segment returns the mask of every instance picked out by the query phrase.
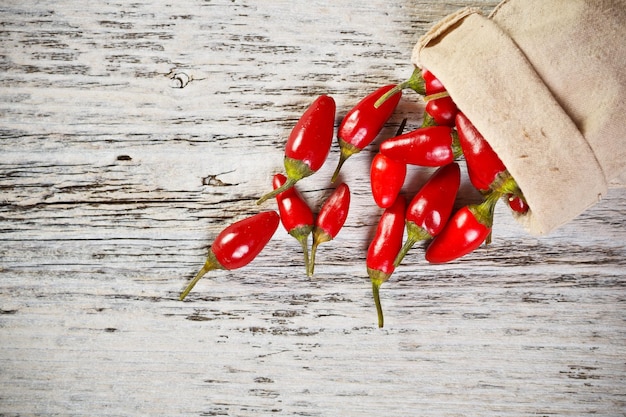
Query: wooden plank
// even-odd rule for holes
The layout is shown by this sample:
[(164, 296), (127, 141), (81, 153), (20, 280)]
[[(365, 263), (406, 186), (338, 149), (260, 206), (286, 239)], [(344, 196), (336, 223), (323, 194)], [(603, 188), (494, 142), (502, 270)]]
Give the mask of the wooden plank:
[[(311, 415), (545, 416), (626, 415), (625, 231), (626, 191), (614, 188), (599, 204), (548, 237), (528, 237), (503, 206), (498, 206), (493, 244), (457, 262), (439, 266), (427, 265), (421, 247), (415, 247), (382, 292), (388, 326), (378, 330), (364, 263), (365, 250), (380, 213), (370, 197), (367, 171), (376, 146), (348, 160), (341, 178), (351, 186), (353, 202), (347, 224), (335, 241), (320, 246), (315, 278), (306, 278), (298, 244), (280, 228), (266, 249), (248, 268), (232, 272), (218, 271), (203, 279), (185, 302), (177, 301), (178, 294), (202, 264), (210, 241), (227, 223), (258, 211), (255, 200), (268, 189), (272, 174), (281, 170), (284, 141), (295, 121), (317, 94), (332, 93), (338, 104), (337, 121), (365, 92), (409, 76), (411, 46), (432, 23), (463, 6), (476, 5), (488, 13), (497, 1), (412, 2), (234, 1), (137, 2), (92, 4), (68, 0), (2, 4), (1, 8), (0, 156), (0, 416), (56, 415)], [(321, 172), (301, 182), (300, 188), (311, 205), (317, 207), (332, 188), (328, 181), (339, 155), (336, 145)], [(420, 122), (422, 103), (408, 92), (382, 135), (391, 135), (405, 116), (413, 128)], [(409, 197), (427, 178), (430, 170), (414, 168), (403, 192)], [(465, 181), (457, 205), (479, 198)]]

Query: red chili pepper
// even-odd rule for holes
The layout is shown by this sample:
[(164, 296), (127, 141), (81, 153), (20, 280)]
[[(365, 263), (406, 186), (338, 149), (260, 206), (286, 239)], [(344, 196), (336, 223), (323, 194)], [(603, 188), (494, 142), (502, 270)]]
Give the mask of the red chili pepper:
[(329, 154), (334, 132), (335, 102), (333, 98), (323, 94), (315, 100), (303, 114), (291, 132), (286, 144), (285, 151), (284, 164), (287, 180), (281, 187), (266, 194), (256, 202), (260, 204), (270, 198), (274, 197), (279, 193), (291, 187), (300, 180), (311, 175), (320, 169)]
[(311, 249), (311, 258), (310, 256), (308, 275), (312, 276), (314, 272), (316, 251), (319, 244), (330, 241), (335, 238), (343, 226), (347, 218), (350, 204), (350, 190), (347, 184), (341, 183), (333, 192), (323, 204), (317, 216), (313, 233), (313, 241)]
[[(309, 206), (295, 187), (291, 188), (280, 193), (276, 197), (278, 207), (281, 221), (284, 227), (289, 234), (298, 240), (302, 247), (306, 271), (308, 270), (309, 258), (307, 240), (312, 231), (314, 223), (314, 216)], [(274, 175), (273, 182), (274, 190), (283, 185), (288, 179), (281, 173)]]
[(460, 184), (460, 169), (458, 163), (452, 163), (438, 169), (411, 200), (406, 211), (406, 221), (407, 239), (394, 262), (395, 266), (399, 265), (407, 253), (418, 241), (431, 239), (439, 234), (444, 228), (451, 214)]
[(449, 126), (455, 126), (455, 117), (458, 112), (458, 109), (452, 98), (449, 96), (438, 97), (438, 93), (432, 96), (428, 96), (425, 98), (426, 102), (424, 118), (422, 125), (423, 127), (436, 125)]
[(447, 126), (430, 126), (416, 129), (412, 131), (386, 140), (381, 143), (379, 152), (393, 159), (406, 164), (433, 167), (437, 167), (449, 164), (461, 155), (462, 151), (455, 130)]
[(506, 200), (510, 208), (514, 211), (521, 214), (525, 214), (529, 211), (529, 207), (526, 201), (523, 196), (512, 194), (506, 194)]
[(499, 193), (491, 193), (486, 198), (484, 202), (478, 205), (471, 205), (463, 207), (455, 213), (438, 236), (434, 238), (428, 247), (425, 254), (426, 260), (431, 263), (445, 263), (459, 258), (475, 250), (490, 236), (492, 228), (494, 207), (499, 197)]
[(274, 211), (265, 211), (231, 224), (218, 234), (209, 250), (208, 256), (204, 265), (191, 282), (181, 294), (179, 299), (183, 300), (203, 275), (212, 270), (219, 269), (231, 270), (240, 268), (250, 263), (261, 251), (269, 241), (275, 232), (280, 222), (279, 215)]
[(496, 187), (499, 177), (506, 175), (506, 168), (500, 159), (482, 135), (462, 112), (459, 112), (456, 117), (456, 125), (460, 144), (464, 154), (471, 183), (479, 190), (485, 192)]
[(443, 92), (447, 90), (443, 85), (440, 80), (435, 77), (429, 70), (423, 69), (421, 75), (424, 81), (424, 85), (425, 95), (431, 95)]
[(342, 166), (346, 160), (354, 154), (358, 153), (373, 141), (378, 135), (395, 110), (401, 98), (401, 92), (395, 94), (379, 107), (374, 107), (377, 100), (387, 92), (395, 87), (393, 85), (388, 85), (379, 88), (364, 98), (346, 114), (339, 127), (337, 135), (340, 148), (340, 159), (331, 180), (332, 182), (336, 181)]
[(381, 286), (384, 282), (388, 281), (395, 269), (394, 261), (402, 245), (402, 241), (404, 230), (404, 222), (406, 202), (403, 196), (398, 196), (394, 203), (384, 211), (379, 221), (375, 235), (368, 248), (366, 260), (367, 271), (372, 283), (373, 294), (377, 310), (378, 318), (378, 326), (383, 328), (384, 320), (379, 291)]
[(376, 204), (382, 208), (388, 208), (394, 203), (404, 183), (406, 177), (407, 169), (406, 165), (379, 153), (372, 160), (370, 172), (370, 181), (372, 194)]

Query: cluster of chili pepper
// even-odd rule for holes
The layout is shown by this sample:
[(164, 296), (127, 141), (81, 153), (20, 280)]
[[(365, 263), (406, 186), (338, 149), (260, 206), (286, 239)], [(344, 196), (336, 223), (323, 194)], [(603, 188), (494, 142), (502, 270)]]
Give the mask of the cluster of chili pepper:
[[(285, 174), (275, 174), (272, 181), (273, 189), (258, 199), (257, 205), (275, 197), (279, 212), (265, 211), (231, 224), (218, 235), (210, 248), (205, 264), (179, 296), (182, 301), (206, 273), (215, 269), (237, 269), (249, 264), (265, 247), (276, 231), (279, 221), (284, 225), (285, 230), (299, 242), (303, 251), (306, 274), (310, 276), (314, 275), (315, 257), (318, 246), (334, 239), (342, 228), (347, 218), (350, 204), (350, 189), (346, 183), (340, 183), (322, 205), (316, 217), (295, 186), (299, 181), (316, 173), (327, 159), (333, 141), (336, 105), (334, 99), (327, 95), (320, 95), (305, 111), (292, 130), (285, 145), (284, 156)], [(361, 150), (375, 139), (393, 113), (400, 99), (401, 93), (397, 94), (381, 106), (374, 107), (374, 103), (395, 86), (389, 85), (372, 92), (347, 113), (339, 127), (337, 138), (341, 151), (340, 160), (331, 181), (335, 183), (341, 167), (347, 158)], [(312, 234), (311, 255), (307, 241)]]
[[(404, 89), (412, 89), (422, 96), (426, 103), (421, 127), (404, 134), (405, 120), (395, 135), (382, 141), (370, 167), (371, 194), (377, 206), (383, 209), (366, 255), (365, 264), (372, 286), (379, 327), (383, 327), (384, 321), (379, 291), (417, 242), (428, 241), (424, 256), (429, 263), (444, 263), (460, 258), (491, 240), (494, 210), (497, 202), (503, 199), (515, 213), (525, 213), (530, 209), (519, 187), (495, 152), (469, 119), (459, 110), (441, 82), (427, 70), (416, 69), (408, 80), (400, 84), (383, 86), (369, 94), (348, 111), (338, 127), (337, 140), (340, 152), (339, 160), (330, 182), (335, 183), (346, 160), (361, 151), (376, 139), (398, 105)], [(287, 232), (299, 242), (302, 248), (306, 274), (311, 277), (314, 273), (316, 251), (319, 245), (334, 240), (346, 221), (350, 205), (350, 190), (346, 182), (337, 185), (315, 215), (296, 187), (296, 183), (319, 171), (329, 154), (334, 133), (335, 103), (331, 96), (323, 95), (315, 100), (298, 121), (287, 140), (284, 153), (285, 174), (279, 173), (273, 176), (273, 189), (258, 200), (257, 205), (275, 197), (279, 214), (274, 211), (265, 211), (233, 224), (220, 233), (211, 247), (205, 264), (181, 295), (181, 301), (204, 274), (213, 269), (235, 269), (249, 264), (269, 241), (281, 222)], [(461, 170), (457, 161), (464, 157), (470, 182), (483, 196), (483, 202), (467, 205), (455, 211), (454, 206), (461, 181)], [(437, 168), (429, 179), (409, 201), (401, 193), (407, 174), (407, 165)]]

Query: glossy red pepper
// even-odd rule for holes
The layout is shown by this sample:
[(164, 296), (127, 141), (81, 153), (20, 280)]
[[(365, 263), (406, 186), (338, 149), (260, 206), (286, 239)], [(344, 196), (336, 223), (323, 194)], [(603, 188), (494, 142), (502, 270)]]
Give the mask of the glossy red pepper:
[(451, 214), (460, 184), (460, 169), (458, 163), (452, 163), (438, 169), (417, 193), (410, 202), (406, 211), (406, 221), (407, 239), (394, 262), (395, 266), (399, 265), (407, 253), (418, 241), (431, 239), (439, 234), (445, 226)]
[(366, 258), (367, 271), (372, 283), (373, 294), (376, 306), (378, 317), (378, 326), (383, 328), (384, 322), (383, 312), (380, 300), (380, 288), (383, 283), (389, 280), (395, 269), (394, 261), (402, 245), (402, 241), (404, 230), (404, 222), (406, 202), (403, 196), (398, 196), (394, 203), (383, 212), (379, 221), (374, 237), (369, 246)]
[(449, 164), (459, 157), (462, 153), (455, 130), (447, 126), (430, 126), (416, 129), (410, 132), (383, 141), (380, 146), (379, 152), (395, 160), (406, 164), (430, 167), (437, 167)]
[[(308, 270), (309, 259), (308, 250), (308, 238), (312, 231), (314, 224), (314, 216), (312, 211), (295, 186), (278, 194), (276, 199), (281, 221), (286, 231), (300, 243), (304, 254), (305, 270)], [(273, 182), (274, 190), (283, 185), (288, 179), (282, 174), (279, 173), (274, 175)]]
[(264, 211), (231, 224), (218, 234), (209, 250), (208, 256), (205, 264), (178, 298), (183, 300), (203, 275), (212, 270), (219, 269), (233, 270), (247, 265), (259, 254), (273, 236), (280, 222), (279, 215), (274, 211)]
[(499, 177), (507, 175), (506, 168), (500, 159), (482, 135), (462, 112), (458, 112), (455, 120), (460, 144), (466, 161), (469, 178), (474, 187), (481, 191), (485, 192), (497, 188), (496, 184), (500, 182)]
[(425, 107), (424, 118), (422, 126), (431, 126), (435, 125), (448, 126), (454, 126), (456, 114), (458, 113), (458, 109), (452, 98), (449, 96), (434, 98), (438, 94), (434, 94), (430, 99), (428, 95), (426, 98), (427, 101)]
[(350, 190), (347, 184), (341, 183), (328, 198), (321, 207), (315, 222), (315, 226), (313, 230), (313, 241), (311, 249), (311, 253), (307, 275), (312, 276), (314, 272), (316, 251), (319, 244), (330, 241), (335, 238), (343, 226), (347, 218), (350, 205)]
[(372, 193), (375, 203), (382, 208), (388, 208), (394, 203), (404, 183), (406, 177), (407, 169), (406, 165), (379, 153), (372, 160), (370, 172), (370, 181)]
[(439, 79), (438, 79), (429, 71), (423, 68), (421, 74), (424, 84), (425, 95), (431, 95), (442, 92), (446, 91), (446, 89)]
[(473, 205), (465, 206), (456, 212), (450, 219), (439, 235), (433, 239), (426, 251), (425, 256), (426, 260), (431, 263), (446, 263), (468, 254), (478, 248), (490, 236), (492, 228), (494, 207), (499, 197), (499, 193), (491, 193), (486, 198), (484, 202), (478, 205)]
[(336, 107), (334, 99), (326, 95), (322, 95), (315, 100), (303, 114), (291, 132), (285, 147), (284, 165), (288, 180), (278, 189), (266, 194), (256, 202), (260, 204), (270, 198), (274, 197), (279, 193), (291, 187), (300, 180), (311, 175), (320, 169), (329, 154), (334, 132), (335, 111)]
[(508, 204), (511, 209), (516, 212), (521, 214), (525, 214), (529, 211), (529, 207), (526, 201), (523, 196), (512, 194), (508, 194), (505, 196)]
[(346, 160), (354, 154), (358, 153), (373, 141), (378, 135), (395, 110), (401, 98), (401, 92), (395, 94), (379, 107), (375, 107), (376, 101), (387, 92), (395, 87), (392, 85), (388, 85), (379, 88), (364, 98), (346, 114), (341, 123), (338, 130), (337, 136), (340, 149), (340, 159), (331, 180), (333, 183), (337, 179), (340, 171)]

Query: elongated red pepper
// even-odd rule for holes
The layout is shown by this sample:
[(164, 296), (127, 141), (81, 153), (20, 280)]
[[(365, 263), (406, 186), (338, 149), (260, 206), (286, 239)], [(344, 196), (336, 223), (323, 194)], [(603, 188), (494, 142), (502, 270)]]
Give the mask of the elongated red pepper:
[(402, 241), (404, 230), (404, 222), (406, 202), (403, 196), (398, 196), (394, 203), (383, 212), (379, 221), (375, 235), (368, 248), (366, 259), (367, 271), (372, 284), (373, 294), (376, 306), (378, 318), (378, 326), (382, 328), (384, 324), (384, 320), (379, 291), (382, 284), (389, 280), (395, 269), (394, 261), (402, 245)]
[(378, 153), (372, 160), (370, 172), (370, 181), (372, 193), (375, 203), (382, 208), (388, 208), (394, 203), (405, 181), (407, 170), (406, 164), (399, 162), (380, 153)]
[[(312, 211), (295, 186), (278, 194), (276, 198), (281, 221), (286, 231), (300, 243), (304, 254), (305, 270), (307, 272), (309, 267), (308, 242), (308, 238), (312, 231), (314, 224), (314, 217)], [(288, 179), (282, 174), (279, 173), (274, 175), (273, 182), (274, 190), (283, 185)]]
[(406, 211), (406, 221), (407, 239), (394, 262), (396, 268), (408, 252), (418, 241), (431, 239), (439, 234), (444, 228), (451, 214), (460, 184), (460, 169), (458, 163), (452, 163), (438, 169), (411, 200)]
[(401, 98), (401, 92), (395, 94), (379, 107), (374, 106), (377, 100), (388, 91), (394, 88), (394, 85), (388, 85), (379, 88), (364, 98), (346, 114), (341, 123), (338, 130), (337, 136), (340, 149), (340, 159), (331, 180), (333, 183), (337, 179), (340, 171), (343, 165), (348, 158), (364, 149), (368, 145), (378, 136), (380, 132), (395, 110)]
[(496, 189), (501, 177), (508, 176), (505, 166), (482, 135), (462, 112), (458, 112), (455, 120), (460, 144), (466, 161), (469, 178), (474, 187), (481, 191), (486, 192), (492, 189)]
[(279, 193), (291, 187), (300, 180), (311, 175), (320, 169), (329, 154), (334, 132), (334, 124), (336, 104), (333, 98), (323, 94), (315, 100), (303, 114), (291, 132), (286, 144), (284, 156), (284, 164), (287, 180), (282, 186), (266, 194), (258, 200), (256, 204), (260, 204), (268, 199), (274, 197)]
[(341, 183), (333, 192), (323, 204), (317, 216), (313, 233), (313, 240), (309, 265), (308, 275), (312, 276), (314, 272), (316, 251), (319, 244), (333, 240), (337, 235), (343, 226), (347, 218), (350, 205), (350, 190), (347, 184)]
[(183, 300), (203, 275), (212, 270), (219, 269), (233, 270), (247, 265), (259, 254), (273, 236), (280, 222), (279, 215), (274, 211), (265, 211), (231, 224), (218, 234), (209, 250), (208, 256), (205, 264), (178, 298)]
[(459, 112), (455, 119), (459, 141), (465, 157), (469, 178), (474, 187), (484, 193), (493, 192), (503, 195), (511, 196), (507, 200), (512, 209), (521, 213), (527, 212), (528, 208), (521, 190), (496, 153), (478, 130), (463, 113)]
[(445, 96), (437, 98), (433, 97), (438, 95), (436, 94), (430, 97), (428, 95), (425, 99), (427, 100), (425, 107), (424, 117), (422, 125), (423, 127), (437, 125), (454, 127), (456, 114), (458, 113), (458, 109), (452, 98), (449, 96)]
[(438, 236), (434, 238), (426, 250), (425, 257), (428, 262), (433, 263), (445, 263), (459, 258), (470, 253), (479, 247), (490, 236), (493, 222), (493, 213), (495, 205), (499, 197), (499, 193), (494, 192), (489, 194), (481, 204), (465, 206), (455, 213)]
[(447, 126), (430, 126), (416, 129), (410, 132), (391, 138), (385, 140), (380, 144), (379, 152), (395, 160), (406, 164), (430, 167), (437, 167), (449, 164), (461, 155), (462, 151), (455, 130)]

